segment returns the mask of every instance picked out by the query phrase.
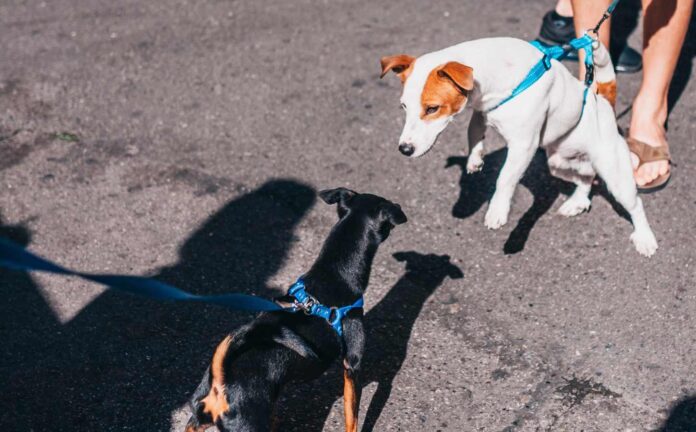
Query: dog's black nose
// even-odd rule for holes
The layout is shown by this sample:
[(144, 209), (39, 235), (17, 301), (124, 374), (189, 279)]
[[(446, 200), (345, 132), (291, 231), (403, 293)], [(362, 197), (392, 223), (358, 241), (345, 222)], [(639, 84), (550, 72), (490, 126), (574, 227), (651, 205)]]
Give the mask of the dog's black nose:
[(412, 144), (406, 143), (401, 143), (398, 148), (401, 153), (406, 156), (409, 156), (413, 154), (415, 150), (415, 148)]

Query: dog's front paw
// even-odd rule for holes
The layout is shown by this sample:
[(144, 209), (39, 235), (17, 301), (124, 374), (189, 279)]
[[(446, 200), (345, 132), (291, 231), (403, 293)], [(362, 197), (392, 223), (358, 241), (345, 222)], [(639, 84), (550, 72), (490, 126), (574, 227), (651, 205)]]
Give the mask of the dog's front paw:
[(635, 246), (637, 251), (642, 255), (648, 257), (652, 256), (658, 248), (657, 240), (651, 230), (643, 230), (641, 231), (634, 231), (630, 237)]
[(497, 200), (492, 200), (486, 213), (484, 222), (486, 227), (489, 229), (497, 229), (501, 227), (507, 223), (510, 206), (509, 204), (501, 203), (497, 203)]
[(585, 196), (579, 197), (575, 197), (571, 196), (566, 202), (564, 202), (558, 210), (559, 214), (566, 217), (572, 217), (580, 214), (584, 212), (589, 210), (591, 205), (591, 201)]
[(482, 157), (481, 152), (472, 152), (470, 156), (468, 157), (466, 166), (466, 170), (467, 174), (472, 174), (481, 171), (484, 165), (484, 161)]

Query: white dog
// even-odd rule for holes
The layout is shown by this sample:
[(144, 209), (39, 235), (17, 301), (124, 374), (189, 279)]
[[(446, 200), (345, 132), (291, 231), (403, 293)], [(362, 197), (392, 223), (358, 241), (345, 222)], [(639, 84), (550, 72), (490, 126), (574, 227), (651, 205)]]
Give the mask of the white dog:
[[(503, 105), (498, 106), (526, 76), (543, 55), (539, 50), (527, 42), (511, 38), (488, 38), (463, 43), (416, 58), (405, 55), (382, 57), (382, 77), (391, 70), (400, 77), (403, 84), (401, 103), (406, 112), (406, 120), (399, 142), (399, 149), (405, 156), (416, 157), (423, 155), (432, 147), (440, 133), (467, 104), (474, 110), (468, 130), (469, 150), (467, 173), (482, 170), (484, 152), (483, 141), (486, 127), (490, 125), (497, 130), (508, 144), (507, 158), (500, 172), (485, 218), (485, 225), (490, 229), (498, 229), (507, 222), (512, 198), (517, 184), (540, 146), (546, 151), (550, 170), (553, 175), (576, 184), (576, 190), (558, 211), (565, 216), (577, 215), (591, 208), (589, 196), (593, 179), (597, 173), (605, 182), (609, 191), (630, 214), (634, 227), (631, 239), (640, 254), (650, 256), (657, 250), (657, 242), (648, 222), (634, 182), (629, 150), (623, 137), (619, 134), (612, 106), (605, 98), (589, 94), (583, 111), (583, 84), (556, 60), (551, 60), (552, 66), (536, 83)], [(602, 45), (594, 52), (598, 91), (613, 102), (615, 95), (615, 76), (607, 50)]]

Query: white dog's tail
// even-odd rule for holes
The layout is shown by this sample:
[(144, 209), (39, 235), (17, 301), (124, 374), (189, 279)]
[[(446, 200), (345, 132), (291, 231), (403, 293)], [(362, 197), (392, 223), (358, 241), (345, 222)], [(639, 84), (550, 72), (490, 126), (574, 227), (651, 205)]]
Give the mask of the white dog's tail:
[(617, 89), (616, 84), (616, 76), (609, 52), (604, 45), (600, 42), (598, 48), (594, 52), (595, 76), (595, 80), (597, 84), (597, 93), (607, 99), (613, 107), (615, 106)]

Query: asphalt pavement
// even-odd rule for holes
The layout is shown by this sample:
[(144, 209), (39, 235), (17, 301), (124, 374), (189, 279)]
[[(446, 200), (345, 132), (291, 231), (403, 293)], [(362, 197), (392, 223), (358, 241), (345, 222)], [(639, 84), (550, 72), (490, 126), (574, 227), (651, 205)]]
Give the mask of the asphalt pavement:
[[(696, 431), (696, 113), (696, 80), (691, 79), (696, 33), (692, 32), (675, 80), (668, 134), (675, 164), (669, 188), (642, 199), (661, 248), (650, 260), (637, 254), (628, 238), (633, 227), (599, 186), (590, 212), (568, 220), (555, 213), (571, 188), (552, 178), (539, 154), (517, 190), (509, 223), (499, 231), (486, 230), (482, 219), (504, 156), (502, 139), (491, 133), (484, 171), (465, 175), (467, 113), (459, 116), (425, 157), (410, 161), (396, 151), (404, 114), (399, 107), (400, 82), (393, 75), (379, 80), (379, 57), (399, 53), (417, 55), (466, 40), (497, 35), (533, 39), (550, 1), (440, 1), (296, 0), (46, 1), (4, 0), (0, 8), (0, 234), (61, 263), (81, 270), (153, 276), (198, 293), (245, 292), (272, 296), (291, 284), (311, 263), (336, 218), (334, 209), (315, 197), (319, 189), (341, 186), (379, 194), (401, 204), (410, 222), (397, 227), (377, 255), (367, 295), (368, 350), (360, 421), (364, 431)], [(188, 414), (185, 405), (221, 337), (252, 317), (216, 307), (162, 303), (111, 292), (79, 280), (0, 270), (0, 335), (4, 348), (0, 363), (0, 424), (3, 430), (52, 431), (182, 431)], [(316, 382), (294, 386), (283, 395), (277, 415), (283, 431), (343, 431), (340, 369), (334, 368)], [(640, 83), (640, 74), (619, 76), (618, 112), (626, 110)], [(639, 30), (628, 41), (639, 49)]]

